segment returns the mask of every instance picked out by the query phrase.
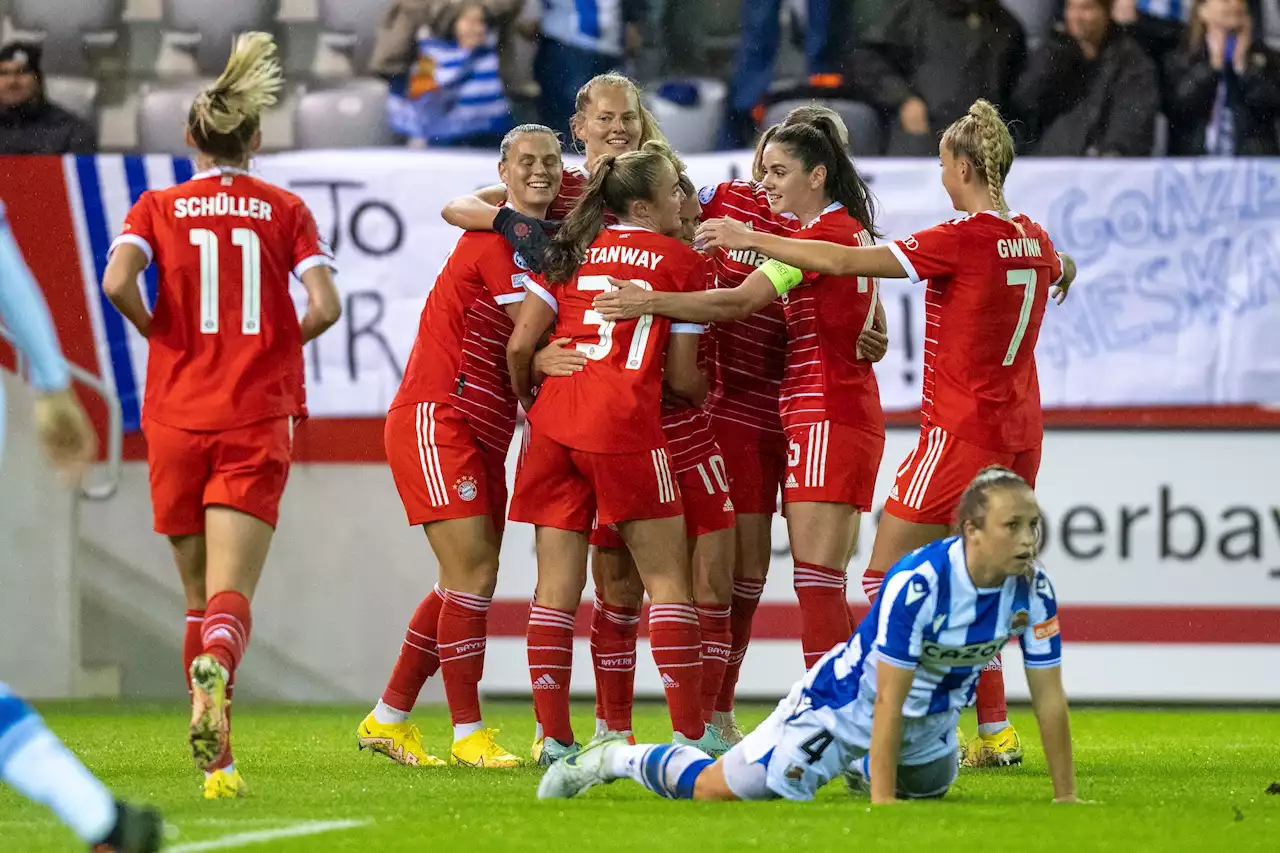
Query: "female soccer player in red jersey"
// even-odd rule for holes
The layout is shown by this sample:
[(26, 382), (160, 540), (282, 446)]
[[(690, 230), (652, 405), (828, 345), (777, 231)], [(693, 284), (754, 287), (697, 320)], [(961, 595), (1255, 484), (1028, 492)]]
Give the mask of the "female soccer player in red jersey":
[[(784, 298), (788, 344), (780, 401), (782, 419), (788, 442), (788, 471), (783, 492), (795, 566), (795, 586), (802, 610), (802, 638), (807, 666), (852, 631), (845, 596), (845, 569), (855, 547), (861, 512), (869, 510), (884, 439), (884, 425), (872, 363), (860, 349), (859, 336), (876, 322), (877, 282), (867, 278), (781, 274), (771, 261), (752, 273), (739, 287), (698, 294), (656, 294), (629, 287), (595, 298), (596, 307), (608, 320), (654, 313), (694, 322), (719, 321), (749, 316), (781, 294)], [(833, 239), (849, 245), (869, 245), (875, 233), (870, 195), (844, 150), (834, 123), (823, 117), (811, 123), (771, 128), (766, 137), (764, 186), (775, 212), (792, 212), (803, 223), (798, 239)]]
[[(338, 320), (342, 306), (331, 276), (334, 260), (320, 239), (311, 213), (297, 196), (249, 175), (245, 169), (260, 142), (259, 115), (275, 102), (282, 80), (272, 38), (260, 32), (240, 36), (223, 73), (191, 106), (186, 139), (197, 151), (198, 174), (184, 184), (143, 194), (127, 215), (123, 232), (114, 242), (103, 285), (110, 300), (150, 343), (143, 413), (156, 532), (168, 536), (186, 593), (188, 612), (184, 651), (192, 696), (190, 743), (195, 763), (206, 772), (205, 798), (242, 796), (245, 782), (232, 761), (229, 730), (231, 686), (251, 631), (250, 602), (269, 549), (289, 469), (294, 422), (305, 415), (303, 346)], [(152, 261), (159, 267), (159, 295), (151, 313), (139, 293), (138, 276)], [(308, 309), (299, 323), (289, 292), (290, 274), (299, 278), (308, 295)]]
[[(484, 727), (477, 690), (484, 666), (488, 610), (496, 583), (507, 496), (505, 461), (516, 423), (517, 404), (507, 371), (506, 344), (525, 294), (522, 262), (498, 233), (474, 230), (461, 236), (429, 294), (403, 380), (387, 416), (386, 453), (411, 525), (421, 524), (440, 565), (439, 584), (420, 604), (409, 625), (396, 666), (381, 700), (358, 728), (358, 742), (407, 765), (443, 764), (424, 750), (418, 729), (407, 721), (424, 681), (440, 668), (455, 730), (449, 763), (488, 768), (517, 766), (519, 759), (495, 743), (493, 730)], [(540, 220), (559, 190), (563, 165), (557, 136), (544, 125), (520, 125), (505, 136), (500, 149), (499, 174), (509, 194), (511, 209)]]
[[(678, 230), (682, 193), (666, 147), (650, 145), (646, 150), (598, 160), (583, 198), (559, 231), (544, 258), (543, 283), (532, 279), (527, 287), (540, 298), (526, 300), (507, 348), (514, 389), (529, 413), (529, 437), (516, 479), (509, 518), (537, 526), (538, 582), (528, 632), (530, 674), (542, 741), (534, 748), (542, 762), (551, 762), (574, 748), (568, 698), (575, 613), (585, 581), (588, 535), (594, 521), (617, 525), (652, 600), (649, 629), (655, 660), (662, 674), (677, 741), (700, 744), (706, 733), (701, 714), (699, 625), (691, 597), (682, 501), (660, 425), (660, 404), (664, 379), (673, 393), (697, 403), (705, 396), (706, 380), (697, 367), (697, 335), (671, 335), (667, 320), (649, 317), (626, 323), (607, 322), (591, 306), (591, 295), (609, 287), (609, 277), (627, 278), (659, 291), (698, 290), (705, 285), (703, 258), (667, 234)], [(557, 337), (570, 339), (589, 360), (584, 370), (569, 377), (547, 379), (533, 403), (530, 367), (536, 342), (555, 323)], [(617, 216), (618, 224), (604, 228), (606, 210)]]
[[(547, 216), (554, 220), (565, 219), (583, 193), (594, 164), (602, 157), (636, 151), (649, 141), (665, 142), (657, 122), (641, 101), (639, 87), (627, 77), (611, 72), (592, 78), (577, 93), (576, 110), (570, 121), (575, 139), (585, 157), (585, 166), (565, 168), (561, 189)], [(549, 239), (538, 221), (503, 207), (507, 191), (500, 184), (451, 200), (442, 211), (443, 218), (452, 225), (468, 230), (492, 230), (503, 234), (515, 249), (536, 258)]]
[[(921, 435), (917, 447), (899, 469), (877, 533), (863, 588), (874, 598), (886, 570), (903, 555), (946, 533), (961, 492), (977, 471), (991, 465), (1007, 466), (1033, 485), (1038, 470), (1043, 429), (1034, 349), (1048, 296), (1063, 300), (1075, 274), (1071, 258), (1058, 255), (1042, 227), (1023, 215), (1009, 212), (1002, 189), (1014, 157), (1011, 135), (994, 106), (981, 99), (945, 132), (940, 147), (943, 186), (962, 217), (884, 246), (860, 249), (758, 235), (726, 220), (703, 223), (699, 237), (716, 246), (759, 250), (785, 263), (821, 273), (902, 278), (926, 282), (926, 339)], [(1008, 722), (998, 658), (980, 677), (977, 692), (979, 735), (966, 751), (967, 764), (1014, 764), (1022, 759), (1020, 740)]]
[[(707, 411), (669, 393), (662, 404), (662, 425), (683, 502), (691, 565), (693, 594), (701, 635), (703, 720), (710, 723), (730, 653), (730, 609), (734, 568), (735, 516), (723, 455)], [(614, 528), (599, 525), (591, 532), (592, 563), (597, 585), (591, 640), (592, 657), (596, 672), (597, 736), (610, 731), (630, 735), (633, 702), (636, 641), (644, 588), (626, 546)], [(680, 189), (685, 195), (681, 208), (679, 239), (690, 246), (702, 211), (696, 192), (687, 175), (680, 174)], [(698, 324), (673, 324), (671, 333), (703, 335), (704, 327)], [(700, 361), (715, 360), (705, 335), (700, 340)], [(706, 744), (703, 748), (726, 749), (730, 744)], [(707, 266), (707, 285), (711, 284), (711, 268)]]

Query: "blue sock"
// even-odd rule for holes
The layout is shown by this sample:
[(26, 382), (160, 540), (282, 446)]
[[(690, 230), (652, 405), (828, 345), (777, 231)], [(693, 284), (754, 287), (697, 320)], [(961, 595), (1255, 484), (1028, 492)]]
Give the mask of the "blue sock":
[(612, 757), (612, 775), (617, 778), (629, 777), (661, 796), (672, 799), (693, 799), (696, 778), (715, 761), (695, 747), (674, 744), (652, 745), (642, 745), (620, 746)]
[(93, 844), (104, 840), (116, 823), (117, 811), (112, 795), (56, 738), (32, 708), (0, 682), (0, 778), (30, 799), (50, 808), (86, 843)]

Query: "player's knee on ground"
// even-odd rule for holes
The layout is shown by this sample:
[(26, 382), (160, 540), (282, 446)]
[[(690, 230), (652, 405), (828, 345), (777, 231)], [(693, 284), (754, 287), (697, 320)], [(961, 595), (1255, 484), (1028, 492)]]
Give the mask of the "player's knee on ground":
[(958, 772), (958, 757), (954, 752), (926, 764), (898, 767), (897, 796), (903, 799), (936, 799), (944, 796), (956, 779)]

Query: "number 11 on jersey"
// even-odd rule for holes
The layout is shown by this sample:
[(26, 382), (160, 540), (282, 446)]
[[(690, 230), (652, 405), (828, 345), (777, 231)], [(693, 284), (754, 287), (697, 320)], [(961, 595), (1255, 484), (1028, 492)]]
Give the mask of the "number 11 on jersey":
[[(259, 335), (261, 326), (261, 242), (257, 232), (247, 228), (234, 228), (231, 235), (232, 245), (240, 247), (242, 255), (242, 334)], [(200, 331), (204, 334), (219, 334), (219, 241), (216, 233), (208, 229), (194, 228), (189, 231), (189, 242), (200, 249)]]

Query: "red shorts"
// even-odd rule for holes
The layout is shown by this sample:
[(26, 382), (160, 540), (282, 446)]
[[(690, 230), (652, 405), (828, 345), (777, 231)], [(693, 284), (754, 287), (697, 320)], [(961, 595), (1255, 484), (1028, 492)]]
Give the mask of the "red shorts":
[(526, 423), (526, 443), (516, 477), (509, 515), (510, 520), (566, 530), (589, 532), (595, 519), (601, 525), (652, 518), (663, 518), (682, 515), (684, 510), (677, 482), (671, 471), (670, 457), (665, 447), (629, 453), (605, 454), (572, 449), (542, 435), (536, 428)]
[[(735, 527), (735, 509), (721, 457), (712, 455), (708, 461), (676, 475), (683, 503), (687, 535), (692, 540), (702, 535)], [(592, 546), (623, 549), (625, 544), (616, 529), (616, 525), (598, 525), (592, 529), (590, 540)]]
[(966, 442), (938, 427), (926, 424), (922, 428), (918, 445), (898, 469), (895, 481), (885, 506), (887, 512), (897, 518), (914, 523), (952, 525), (961, 494), (981, 469), (992, 465), (1001, 465), (1011, 469), (1034, 487), (1041, 456), (1040, 447), (1016, 453), (987, 450)]
[(147, 419), (143, 424), (147, 447), (155, 532), (168, 536), (203, 534), (206, 506), (225, 506), (255, 517), (275, 528), (291, 462), (293, 419), (283, 416), (224, 431), (193, 431), (172, 427)]
[(488, 449), (480, 442), (471, 426), (457, 409), (446, 403), (420, 403), (396, 407), (388, 413), (384, 430), (384, 440), (387, 458), (410, 525), (417, 525), (444, 520), (489, 515), (499, 533), (504, 526), (507, 497), (505, 454)]
[(778, 494), (785, 476), (787, 449), (785, 440), (725, 427), (720, 419), (712, 419), (716, 427), (717, 442), (721, 449), (730, 480), (730, 493), (737, 514), (759, 514), (772, 515), (778, 508)]
[(783, 504), (802, 502), (824, 502), (850, 505), (862, 512), (870, 511), (878, 472), (884, 448), (884, 434), (827, 420), (814, 424), (786, 428), (788, 440), (787, 474), (783, 489)]

